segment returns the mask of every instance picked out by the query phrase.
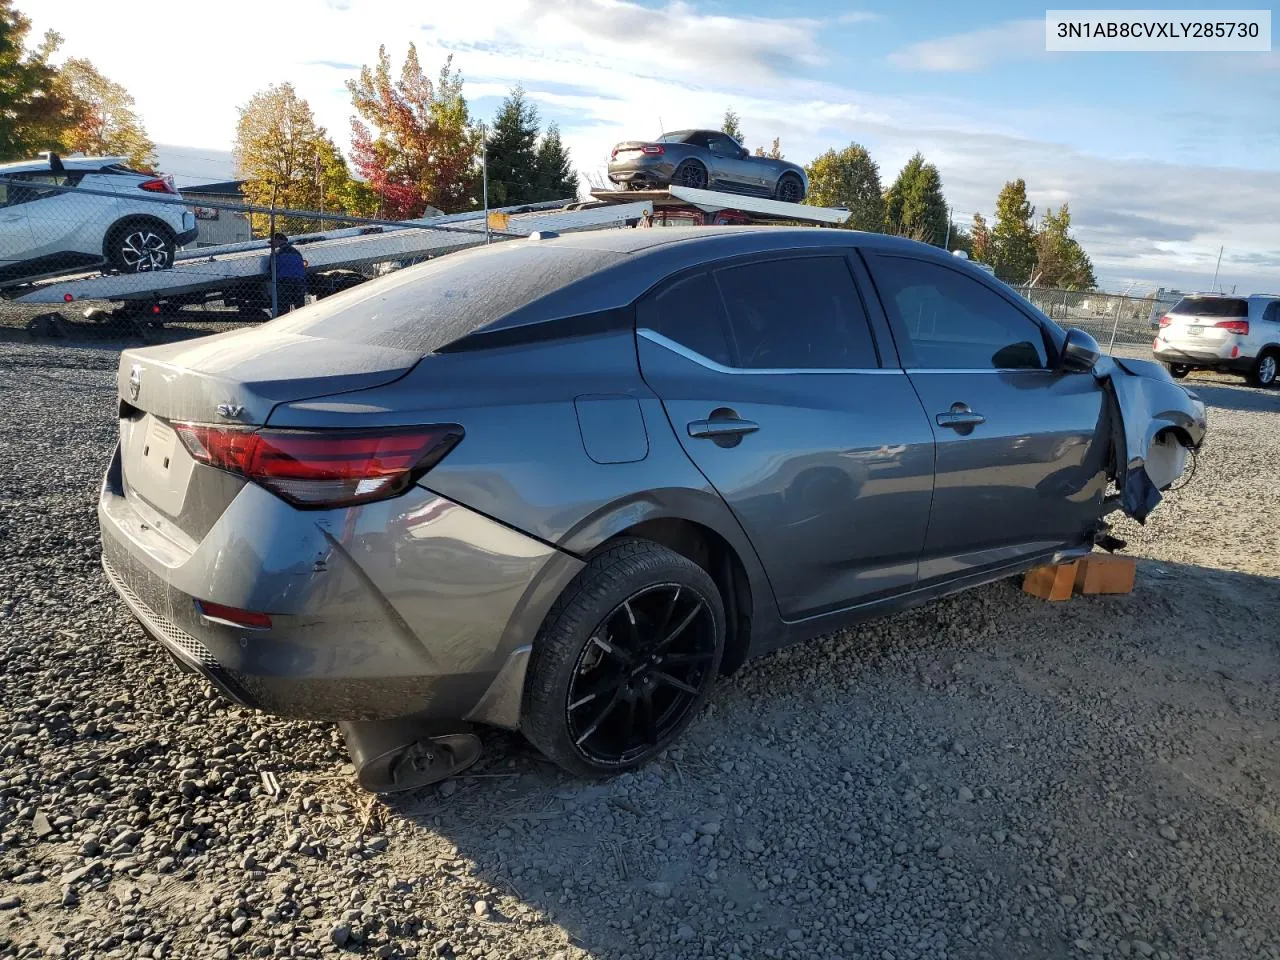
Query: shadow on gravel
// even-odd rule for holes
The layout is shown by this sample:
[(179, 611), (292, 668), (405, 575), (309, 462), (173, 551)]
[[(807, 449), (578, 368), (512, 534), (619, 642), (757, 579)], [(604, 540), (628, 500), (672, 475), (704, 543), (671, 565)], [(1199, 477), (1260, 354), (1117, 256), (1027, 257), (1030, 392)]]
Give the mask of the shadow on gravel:
[(1280, 939), (1280, 796), (1268, 785), (1280, 782), (1280, 653), (1272, 629), (1280, 616), (1280, 578), (1143, 560), (1134, 594), (1045, 604), (1005, 581), (752, 661), (719, 689), (681, 745), (638, 772), (598, 783), (563, 776), (514, 735), (487, 734), (485, 760), (468, 776), (385, 804), (384, 815), (400, 838), (442, 838), (456, 854), (435, 862), (446, 878), (476, 877), (505, 894), (471, 906), (479, 920), (516, 931), (534, 916), (553, 922), (592, 956), (629, 957), (998, 956), (1068, 957), (1085, 953), (1250, 956)]
[(1280, 413), (1280, 390), (1267, 390), (1245, 386), (1235, 386), (1217, 385), (1200, 381), (1182, 381), (1211, 407), (1248, 412), (1273, 412)]

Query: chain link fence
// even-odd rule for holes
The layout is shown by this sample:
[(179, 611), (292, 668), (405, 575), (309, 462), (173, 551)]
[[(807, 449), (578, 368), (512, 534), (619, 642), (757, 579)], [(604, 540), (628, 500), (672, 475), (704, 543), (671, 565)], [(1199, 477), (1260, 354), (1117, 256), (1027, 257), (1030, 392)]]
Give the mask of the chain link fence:
[(277, 209), (210, 197), (183, 197), (168, 178), (133, 171), (115, 164), (71, 159), (37, 169), (0, 173), (0, 326), (53, 338), (139, 338), (149, 341), (169, 336), (160, 331), (206, 333), (268, 319), (399, 269), (450, 252), (543, 229), (554, 231), (623, 224), (639, 215), (635, 203), (596, 213), (560, 210), (568, 200), (491, 211), (487, 218), (482, 211), (410, 221), (389, 221), (323, 211)]
[(1021, 287), (1018, 291), (1061, 326), (1079, 328), (1091, 334), (1107, 352), (1111, 352), (1116, 347), (1149, 347), (1158, 328), (1158, 320), (1170, 305), (1153, 297), (1142, 298), (1088, 291), (1073, 291), (1049, 288)]

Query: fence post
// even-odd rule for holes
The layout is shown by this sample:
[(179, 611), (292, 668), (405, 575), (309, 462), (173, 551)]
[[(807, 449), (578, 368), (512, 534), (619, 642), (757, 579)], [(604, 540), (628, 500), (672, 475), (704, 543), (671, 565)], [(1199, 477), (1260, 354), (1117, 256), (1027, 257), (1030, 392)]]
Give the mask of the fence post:
[(271, 275), (271, 316), (274, 320), (278, 316), (277, 260), (273, 241), (275, 233), (275, 214), (277, 190), (277, 185), (273, 183), (269, 219), (269, 243)]
[(1110, 342), (1107, 353), (1113, 353), (1114, 346), (1117, 334), (1120, 317), (1120, 308), (1123, 298), (1117, 298), (1114, 316), (1113, 328), (1111, 334)]
[(1061, 304), (1061, 319), (1066, 320), (1068, 316), (1067, 297), (1067, 293), (1064, 289), (1062, 293)]

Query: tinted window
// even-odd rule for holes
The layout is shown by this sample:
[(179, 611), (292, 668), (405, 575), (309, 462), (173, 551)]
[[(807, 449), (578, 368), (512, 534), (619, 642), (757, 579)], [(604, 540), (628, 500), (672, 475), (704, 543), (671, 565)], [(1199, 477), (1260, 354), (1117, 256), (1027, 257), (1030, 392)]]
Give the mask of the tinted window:
[(873, 274), (883, 302), (899, 331), (908, 337), (914, 356), (913, 366), (929, 369), (1044, 369), (1048, 361), (1043, 332), (1039, 325), (981, 282), (944, 266), (908, 258), (873, 257)]
[(879, 365), (866, 314), (843, 257), (811, 257), (752, 263), (719, 269), (715, 274), (727, 309), (737, 365), (744, 368), (825, 369), (873, 368)]
[(708, 147), (713, 154), (729, 157), (738, 157), (741, 151), (740, 147), (730, 138), (726, 136), (713, 135), (708, 138)]
[(1272, 322), (1280, 322), (1280, 301), (1274, 301), (1269, 304), (1263, 314), (1262, 320)]
[(1215, 297), (1192, 297), (1183, 297), (1171, 312), (1211, 317), (1236, 318), (1248, 318), (1248, 303), (1246, 299)]
[(717, 363), (730, 366), (731, 358), (725, 330), (722, 306), (714, 283), (708, 273), (697, 273), (684, 278), (640, 302), (637, 307), (637, 325), (654, 331)]

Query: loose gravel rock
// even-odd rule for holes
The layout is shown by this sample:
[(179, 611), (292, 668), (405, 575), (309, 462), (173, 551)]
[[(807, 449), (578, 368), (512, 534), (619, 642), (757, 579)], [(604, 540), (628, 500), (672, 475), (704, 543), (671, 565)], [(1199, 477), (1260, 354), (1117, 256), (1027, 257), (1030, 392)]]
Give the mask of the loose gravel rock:
[(1146, 527), (1118, 525), (1141, 561), (1134, 594), (1044, 604), (1006, 581), (755, 661), (723, 684), (684, 741), (648, 767), (606, 782), (579, 782), (561, 774), (513, 735), (486, 733), (486, 757), (462, 778), (388, 803), (358, 793), (332, 726), (280, 721), (229, 705), (197, 678), (181, 674), (132, 621), (102, 580), (93, 503), (115, 432), (111, 349), (0, 343), (5, 466), (0, 495), (0, 957), (226, 957), (681, 958), (1280, 957), (1280, 473), (1280, 396), (1205, 378), (1190, 383), (1212, 406), (1212, 436), (1191, 486), (1172, 494)]

